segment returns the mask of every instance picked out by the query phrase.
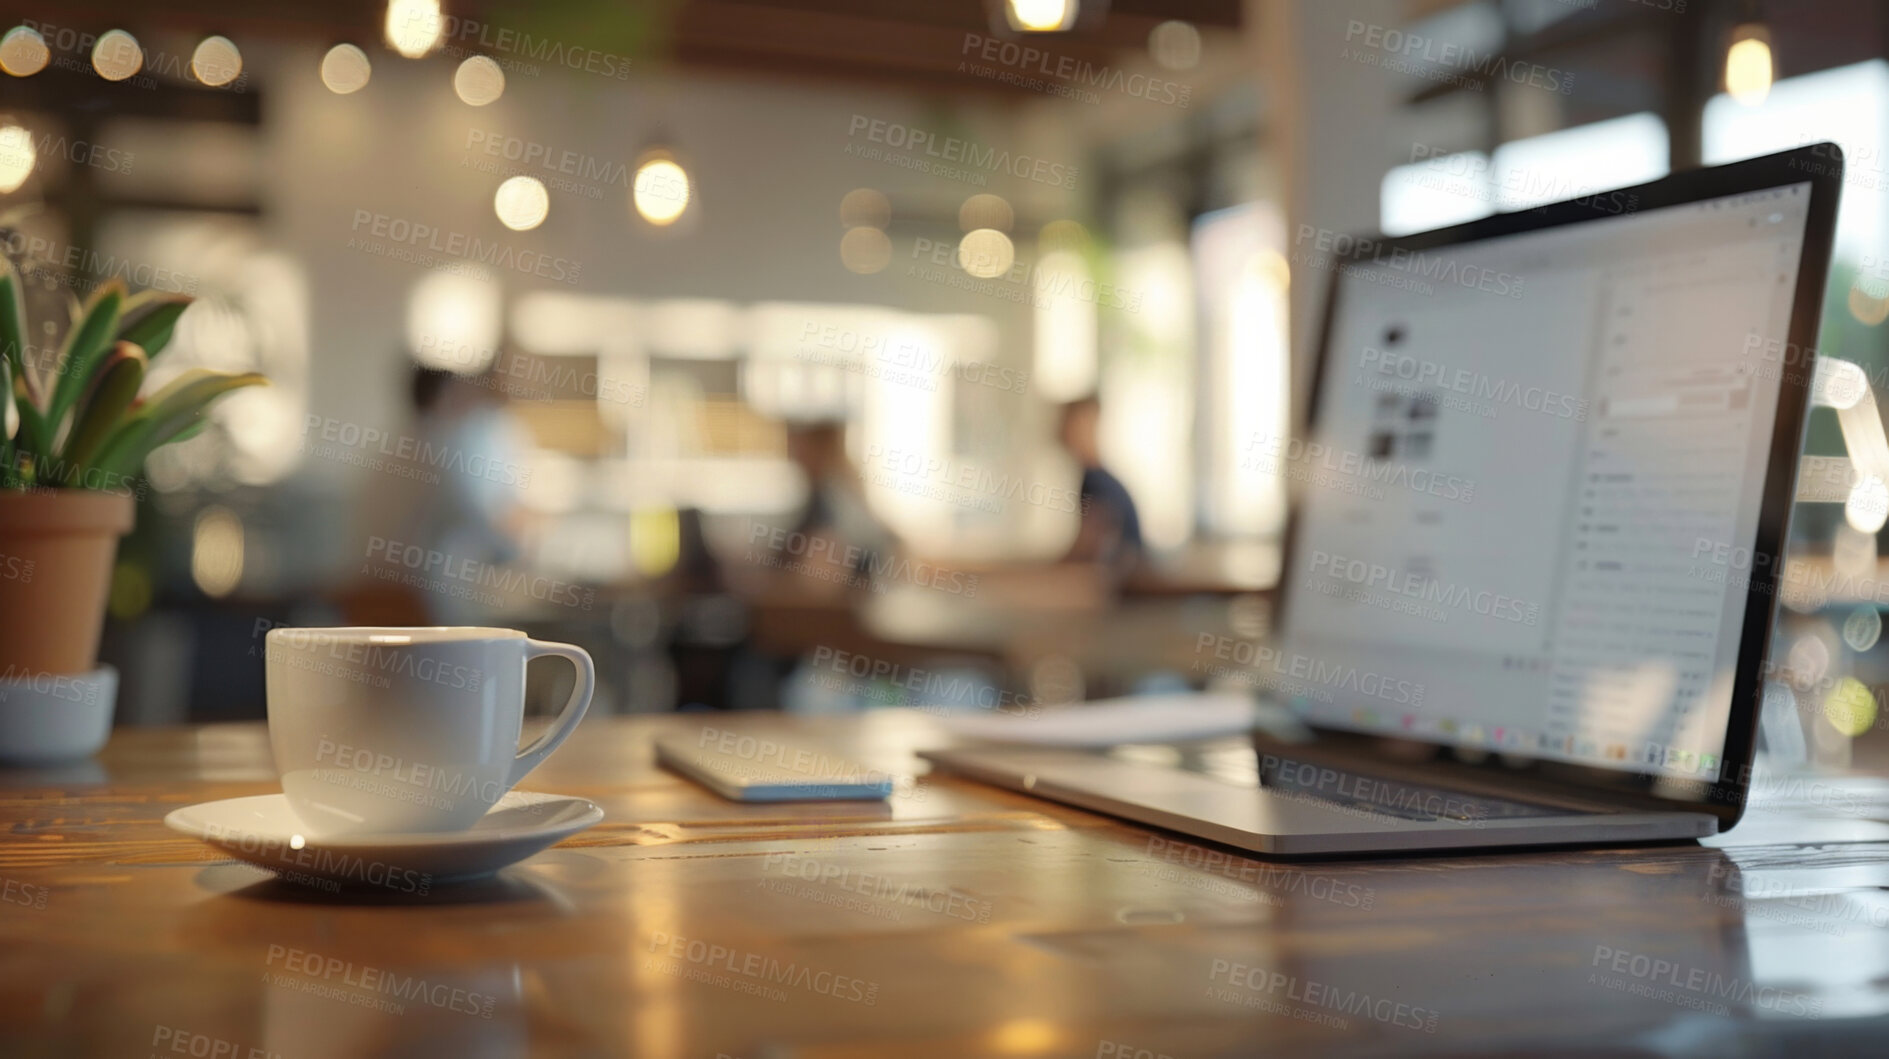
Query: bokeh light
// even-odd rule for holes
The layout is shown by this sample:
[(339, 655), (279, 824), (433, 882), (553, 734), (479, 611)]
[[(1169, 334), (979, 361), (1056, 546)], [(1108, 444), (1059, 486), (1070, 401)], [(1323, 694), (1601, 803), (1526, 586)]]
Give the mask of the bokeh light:
[(649, 578), (659, 577), (673, 569), (680, 556), (681, 544), (679, 513), (672, 506), (638, 510), (631, 513), (629, 543), (632, 563), (640, 574)]
[(691, 197), (690, 181), (686, 171), (673, 158), (658, 154), (648, 158), (639, 165), (634, 180), (632, 197), (635, 210), (645, 221), (658, 226), (666, 226), (675, 222), (688, 207)]
[(527, 176), (514, 176), (503, 182), (495, 193), (494, 210), (501, 222), (511, 229), (522, 231), (536, 228), (547, 218), (549, 206), (549, 198), (545, 186), (535, 178)]
[(995, 278), (1003, 275), (1011, 269), (1015, 260), (1014, 246), (1009, 238), (1002, 232), (987, 228), (973, 231), (966, 235), (958, 246), (958, 265), (969, 275), (980, 278)]
[(128, 32), (112, 28), (99, 37), (93, 49), (92, 64), (96, 72), (106, 80), (116, 82), (126, 80), (139, 72), (143, 65), (143, 52), (137, 40)]
[(1879, 325), (1889, 318), (1889, 282), (1879, 277), (1859, 276), (1853, 284), (1848, 295), (1848, 307), (1852, 315), (1861, 323), (1871, 326)]
[(33, 75), (45, 68), (49, 61), (50, 53), (41, 35), (33, 28), (22, 25), (9, 30), (0, 40), (0, 69), (13, 76), (24, 77)]
[(980, 193), (967, 198), (959, 210), (959, 221), (961, 230), (968, 232), (980, 229), (992, 229), (1007, 233), (1015, 223), (1014, 210), (1008, 202), (1000, 196), (988, 193)]
[(882, 192), (871, 188), (857, 188), (847, 193), (842, 199), (840, 206), (840, 218), (843, 225), (849, 228), (862, 226), (883, 229), (889, 226), (891, 211), (889, 200)]
[(1869, 475), (1856, 482), (1845, 504), (1845, 520), (1854, 528), (1865, 533), (1879, 532), (1889, 520), (1889, 488), (1879, 476)]
[(1785, 658), (1792, 682), (1799, 686), (1811, 686), (1822, 680), (1827, 672), (1830, 661), (1830, 649), (1821, 638), (1813, 634), (1803, 634), (1794, 641)]
[(1045, 1019), (1024, 1017), (1004, 1019), (990, 1030), (990, 1050), (999, 1055), (1043, 1055), (1064, 1045), (1062, 1030), (1055, 1022)]
[(1761, 24), (1745, 24), (1737, 27), (1732, 34), (1733, 39), (1727, 51), (1724, 80), (1727, 93), (1740, 104), (1754, 106), (1761, 104), (1768, 97), (1773, 81), (1773, 61), (1768, 32)]
[(36, 149), (30, 132), (20, 125), (10, 123), (0, 127), (0, 193), (10, 193), (22, 186), (32, 171), (37, 161)]
[(1845, 621), (1842, 632), (1845, 643), (1854, 651), (1861, 653), (1869, 651), (1880, 640), (1883, 625), (1879, 611), (1873, 605), (1857, 608)]
[(240, 584), (245, 564), (245, 546), (243, 524), (236, 514), (224, 507), (210, 507), (199, 514), (194, 527), (191, 557), (191, 570), (193, 581), (207, 595), (213, 597), (226, 596)]
[(1838, 681), (1823, 702), (1824, 717), (1839, 732), (1854, 737), (1866, 732), (1874, 725), (1877, 708), (1876, 703), (1868, 687), (1854, 677), (1845, 677)]
[(1038, 245), (1041, 252), (1046, 253), (1065, 251), (1082, 255), (1089, 250), (1091, 241), (1087, 229), (1079, 222), (1069, 219), (1058, 219), (1044, 225), (1038, 234)]
[(438, 0), (389, 0), (385, 24), (386, 42), (403, 57), (418, 58), (427, 54), (439, 44), (444, 31), (444, 20)]
[(371, 76), (371, 62), (363, 51), (353, 44), (344, 43), (336, 45), (327, 52), (321, 65), (321, 77), (325, 86), (335, 93), (345, 95), (358, 91), (367, 84)]
[(434, 271), (414, 284), (408, 300), (406, 328), (408, 349), (416, 364), (469, 377), (485, 371), (495, 362), (503, 331), (503, 302), (496, 292), (494, 277), (477, 268), (466, 273)]
[(506, 82), (504, 72), (497, 62), (487, 56), (477, 55), (468, 58), (459, 65), (454, 77), (454, 90), (462, 101), (473, 106), (484, 106), (498, 100), (505, 90)]
[(1858, 364), (1829, 357), (1819, 359), (1813, 381), (1814, 395), (1817, 402), (1835, 409), (1847, 409), (1857, 404), (1869, 390), (1867, 376)]
[(213, 35), (200, 42), (193, 53), (191, 68), (193, 75), (203, 84), (213, 87), (220, 87), (229, 84), (239, 76), (243, 67), (242, 55), (236, 45), (228, 38)]
[(1007, 0), (1008, 20), (1014, 29), (1031, 32), (1051, 32), (1065, 29), (1073, 23), (1077, 7), (1077, 0)]
[(859, 274), (873, 274), (882, 271), (889, 265), (892, 254), (892, 244), (885, 232), (879, 228), (868, 226), (857, 226), (849, 229), (841, 239), (840, 254), (842, 263), (849, 271)]
[(1202, 42), (1198, 30), (1188, 22), (1171, 20), (1158, 24), (1150, 31), (1148, 43), (1150, 55), (1158, 65), (1169, 70), (1187, 70), (1195, 67), (1200, 60)]

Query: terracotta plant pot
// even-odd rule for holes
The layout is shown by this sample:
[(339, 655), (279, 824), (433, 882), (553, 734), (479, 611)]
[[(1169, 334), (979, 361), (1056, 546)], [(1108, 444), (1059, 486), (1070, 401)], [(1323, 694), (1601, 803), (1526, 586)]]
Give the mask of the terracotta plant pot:
[(133, 527), (135, 504), (132, 496), (81, 490), (35, 490), (26, 492), (0, 491), (0, 676), (88, 674), (95, 666), (118, 540)]

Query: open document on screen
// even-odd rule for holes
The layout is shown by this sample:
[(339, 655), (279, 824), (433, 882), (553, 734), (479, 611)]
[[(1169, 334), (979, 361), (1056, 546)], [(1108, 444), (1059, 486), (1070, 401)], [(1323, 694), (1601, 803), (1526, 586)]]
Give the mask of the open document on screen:
[(1303, 681), (1289, 699), (1315, 723), (1662, 775), (1717, 778), (1746, 601), (1740, 572), (1700, 561), (1700, 541), (1749, 545), (1756, 532), (1781, 380), (1771, 351), (1786, 339), (1811, 195), (1799, 184), (1374, 259), (1341, 269), (1313, 425), (1305, 439), (1257, 439), (1251, 464), (1289, 478), (1302, 506), (1286, 584), (1281, 655), (1338, 677)]

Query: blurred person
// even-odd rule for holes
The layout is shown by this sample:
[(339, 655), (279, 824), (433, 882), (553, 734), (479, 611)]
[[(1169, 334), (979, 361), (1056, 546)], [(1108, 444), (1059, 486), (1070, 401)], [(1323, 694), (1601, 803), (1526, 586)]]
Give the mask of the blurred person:
[(1064, 562), (1097, 564), (1125, 573), (1138, 564), (1143, 555), (1143, 543), (1137, 510), (1129, 491), (1118, 478), (1103, 466), (1100, 454), (1098, 432), (1101, 410), (1100, 398), (1087, 396), (1061, 406), (1057, 438), (1083, 471), (1078, 495), (1079, 529)]
[(824, 421), (786, 423), (786, 455), (806, 479), (805, 503), (780, 527), (754, 523), (747, 562), (754, 656), (762, 661), (765, 689), (758, 682), (749, 690), (763, 692), (764, 698), (730, 686), (730, 696), (747, 708), (769, 706), (804, 712), (812, 702), (819, 712), (828, 712), (832, 696), (806, 695), (815, 678), (810, 659), (819, 647), (853, 634), (857, 620), (852, 611), (858, 595), (873, 588), (877, 572), (885, 567), (901, 543), (873, 512), (867, 502), (864, 478), (846, 451), (844, 423)]
[(675, 565), (652, 585), (669, 633), (668, 656), (676, 681), (675, 704), (681, 710), (737, 708), (732, 680), (749, 631), (750, 619), (746, 604), (732, 590), (729, 579), (708, 540), (703, 511), (691, 505), (677, 511), (678, 557)]
[[(513, 561), (520, 553), (527, 515), (519, 501), (531, 437), (507, 407), (507, 399), (489, 376), (471, 376), (415, 365), (409, 381), (411, 423), (367, 492), (363, 512), (364, 536), (428, 550), (458, 570), (477, 570)], [(419, 609), (431, 624), (464, 624), (476, 619), (483, 608), (459, 594), (428, 587), (442, 580), (439, 569), (404, 570), (398, 563), (380, 562), (370, 555), (369, 562), (387, 568), (375, 580), (395, 584), (394, 573), (410, 573), (424, 585), (406, 609)]]
[(890, 557), (900, 545), (896, 534), (873, 513), (867, 501), (863, 479), (845, 449), (844, 423), (826, 421), (788, 425), (787, 453), (806, 478), (809, 496), (790, 533), (802, 535), (808, 545), (797, 554), (780, 556), (784, 560), (812, 566), (818, 564), (835, 576), (829, 580), (853, 587), (867, 587), (871, 582), (874, 566)]

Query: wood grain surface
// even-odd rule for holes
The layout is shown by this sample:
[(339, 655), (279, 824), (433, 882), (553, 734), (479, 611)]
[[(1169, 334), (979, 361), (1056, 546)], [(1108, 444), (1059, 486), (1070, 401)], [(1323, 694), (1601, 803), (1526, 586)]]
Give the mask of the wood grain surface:
[[(1709, 845), (1277, 864), (956, 779), (924, 777), (912, 750), (949, 743), (924, 713), (886, 711), (818, 721), (736, 713), (590, 721), (523, 787), (589, 797), (606, 810), (604, 823), (485, 882), (412, 894), (366, 890), (335, 893), (288, 884), (163, 828), (162, 816), (186, 804), (278, 790), (262, 725), (120, 731), (99, 760), (61, 772), (0, 772), (0, 1056), (485, 1056), (820, 1057), (1388, 1055), (1889, 1054), (1889, 799), (1878, 779), (1826, 779), (1773, 787), (1745, 824)], [(654, 765), (651, 737), (737, 729), (810, 756), (840, 755), (903, 777), (889, 802), (745, 806), (726, 802)]]

